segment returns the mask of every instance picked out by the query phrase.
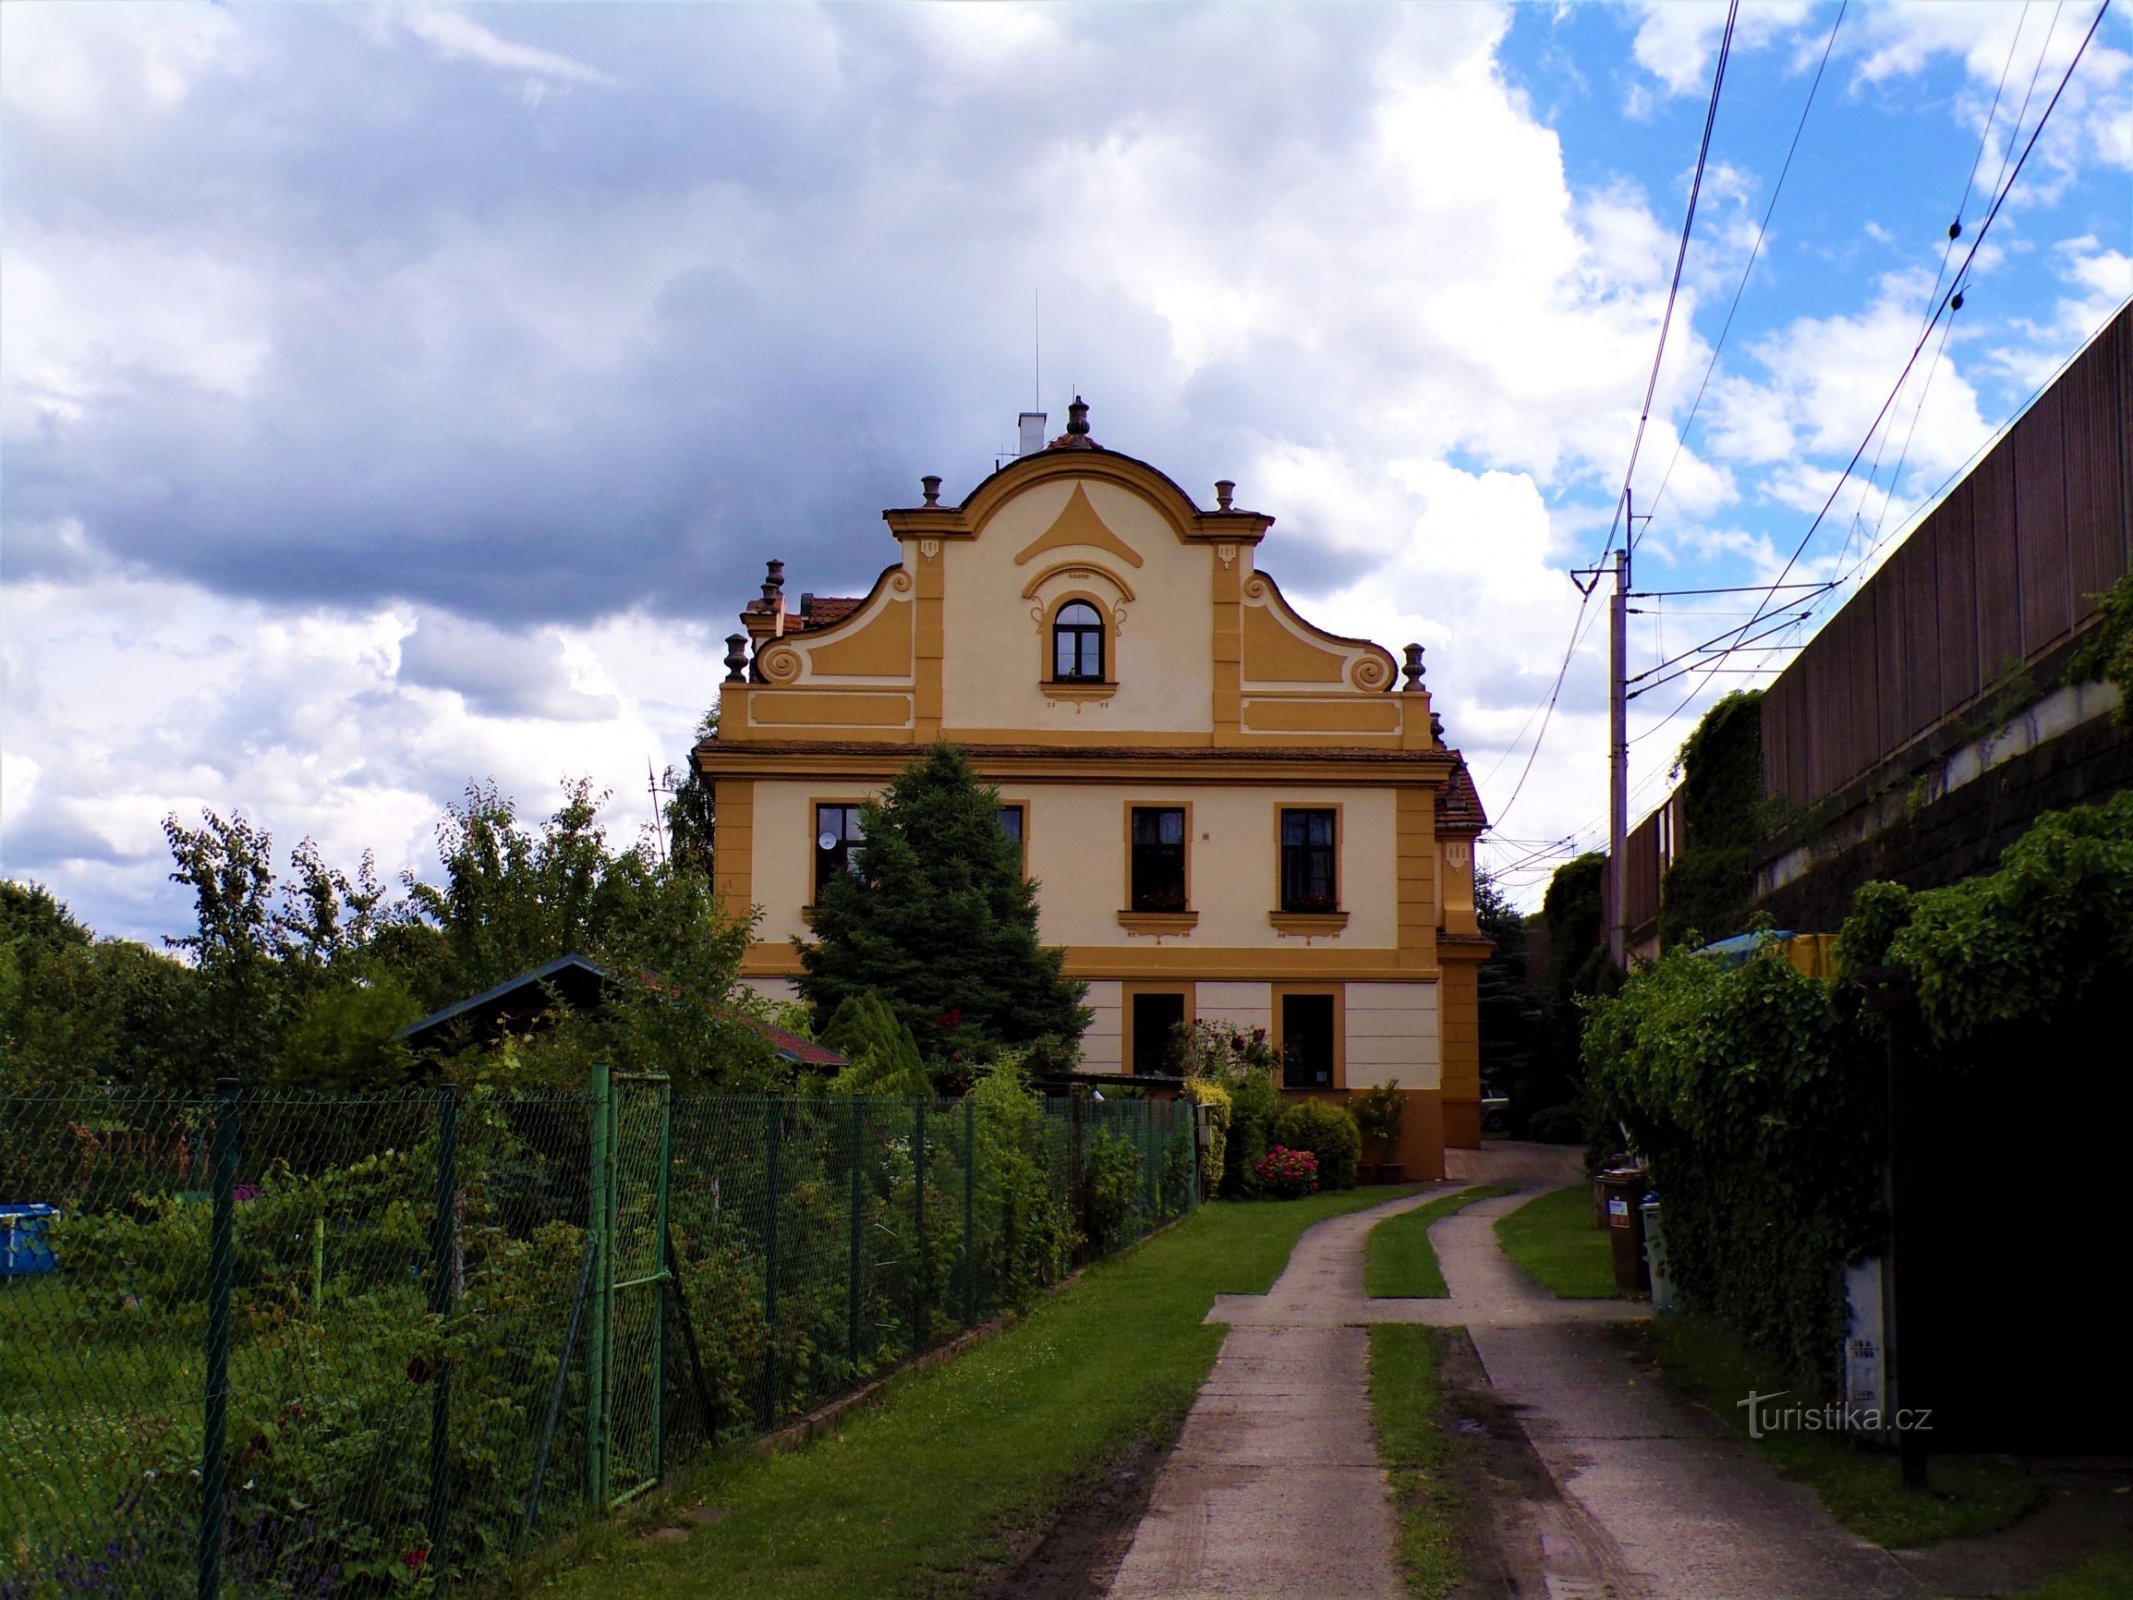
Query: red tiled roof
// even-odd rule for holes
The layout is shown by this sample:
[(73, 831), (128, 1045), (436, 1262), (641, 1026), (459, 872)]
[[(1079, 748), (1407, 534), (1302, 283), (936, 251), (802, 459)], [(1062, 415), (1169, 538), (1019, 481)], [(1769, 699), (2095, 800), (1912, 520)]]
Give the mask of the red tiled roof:
[(735, 1015), (734, 1019), (764, 1037), (780, 1055), (806, 1066), (840, 1069), (851, 1063), (836, 1051), (758, 1019), (744, 1015)]
[(809, 628), (825, 627), (843, 619), (863, 604), (865, 597), (834, 597), (808, 594), (803, 596), (799, 616)]
[(1436, 820), (1439, 831), (1479, 832), (1487, 826), (1486, 812), (1464, 760), (1460, 757), (1436, 803)]

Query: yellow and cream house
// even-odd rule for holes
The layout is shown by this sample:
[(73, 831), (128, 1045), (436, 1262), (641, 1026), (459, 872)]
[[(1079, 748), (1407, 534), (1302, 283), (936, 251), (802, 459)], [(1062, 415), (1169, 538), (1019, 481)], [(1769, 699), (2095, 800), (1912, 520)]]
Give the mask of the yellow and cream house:
[(951, 506), (926, 477), (923, 505), (883, 512), (899, 553), (862, 599), (787, 598), (778, 562), (730, 642), (718, 730), (694, 755), (715, 788), (717, 886), (729, 906), (761, 917), (742, 973), (763, 991), (788, 998), (817, 884), (851, 860), (859, 805), (915, 753), (939, 739), (958, 743), (1002, 798), (1001, 825), (1021, 840), (1029, 874), (1040, 882), (1041, 935), (1088, 986), (1083, 1068), (1093, 1074), (1162, 1073), (1172, 1024), (1210, 1018), (1271, 1034), (1292, 1093), (1339, 1096), (1396, 1078), (1408, 1100), (1401, 1154), (1410, 1177), (1440, 1174), (1443, 1146), (1479, 1144), (1477, 968), (1490, 949), (1474, 922), (1472, 844), (1485, 819), (1459, 753), (1445, 746), (1413, 645), (1404, 670), (1382, 646), (1325, 631), (1297, 614), (1257, 559), (1274, 518), (1235, 507), (1226, 481), (1205, 510), (1158, 469), (1094, 443), (1078, 397), (1067, 434), (1045, 444), (1040, 414), (1023, 417), (1024, 451)]

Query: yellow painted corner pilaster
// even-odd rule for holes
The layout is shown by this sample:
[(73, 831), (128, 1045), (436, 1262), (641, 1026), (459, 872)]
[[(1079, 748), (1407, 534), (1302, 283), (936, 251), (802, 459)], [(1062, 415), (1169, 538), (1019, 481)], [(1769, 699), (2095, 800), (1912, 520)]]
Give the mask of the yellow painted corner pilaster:
[(1397, 947), (1400, 966), (1416, 970), (1433, 969), (1437, 963), (1435, 788), (1414, 784), (1400, 788), (1395, 795), (1396, 820), (1395, 873), (1397, 913)]
[(946, 592), (944, 544), (937, 538), (921, 538), (905, 548), (916, 555), (915, 575), (917, 613), (915, 627), (916, 702), (915, 732), (918, 742), (928, 743), (940, 737), (943, 714), (943, 665), (945, 654), (944, 600)]
[(715, 780), (713, 794), (717, 827), (714, 856), (714, 889), (728, 917), (749, 917), (753, 906), (754, 821), (754, 782), (749, 779), (722, 778)]

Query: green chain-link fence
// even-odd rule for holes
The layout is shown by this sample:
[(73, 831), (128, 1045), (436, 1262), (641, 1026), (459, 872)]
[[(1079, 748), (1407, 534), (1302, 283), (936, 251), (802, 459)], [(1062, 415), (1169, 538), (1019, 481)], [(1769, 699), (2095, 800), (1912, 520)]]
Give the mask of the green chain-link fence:
[(697, 1449), (772, 1429), (1059, 1280), (1077, 1256), (1115, 1251), (1198, 1201), (1190, 1104), (1036, 1099), (996, 1083), (960, 1101), (675, 1096), (662, 1078), (598, 1073), (591, 1094), (438, 1093), (352, 1100), (251, 1094), (226, 1084), (215, 1096), (0, 1097), (0, 1597), (354, 1596), (441, 1588), (497, 1572), (536, 1538), (641, 1493)]

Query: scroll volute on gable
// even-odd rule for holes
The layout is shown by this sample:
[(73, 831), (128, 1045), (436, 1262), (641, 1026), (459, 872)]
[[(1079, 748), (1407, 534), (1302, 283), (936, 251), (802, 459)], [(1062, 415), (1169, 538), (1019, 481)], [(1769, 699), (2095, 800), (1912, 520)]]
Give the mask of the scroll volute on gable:
[(1295, 612), (1270, 577), (1256, 570), (1244, 581), (1242, 617), (1243, 677), (1247, 683), (1269, 686), (1351, 690), (1374, 694), (1391, 689), (1396, 673), (1395, 661), (1385, 649), (1369, 641), (1338, 636), (1312, 625)]

